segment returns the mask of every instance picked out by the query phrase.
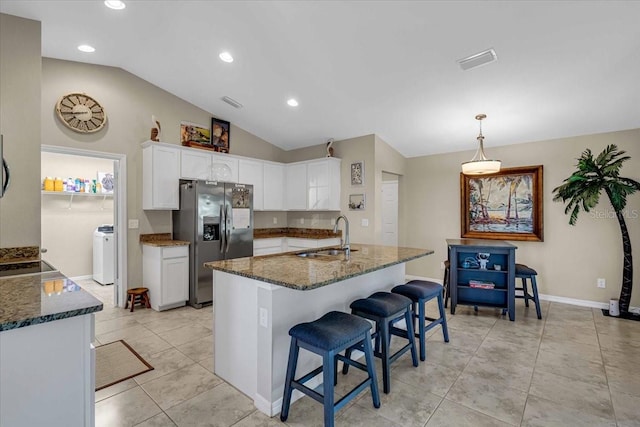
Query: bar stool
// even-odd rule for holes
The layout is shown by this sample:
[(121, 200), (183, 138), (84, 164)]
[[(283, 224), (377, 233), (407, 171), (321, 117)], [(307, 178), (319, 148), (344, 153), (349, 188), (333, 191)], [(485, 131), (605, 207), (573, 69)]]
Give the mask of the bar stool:
[(148, 292), (148, 288), (144, 287), (140, 287), (138, 288), (127, 289), (127, 299), (125, 303), (125, 309), (127, 309), (129, 304), (131, 304), (130, 312), (134, 312), (134, 304), (141, 304), (147, 308), (151, 308)]
[[(444, 342), (449, 342), (449, 338), (444, 306), (443, 299), (443, 286), (435, 282), (416, 280), (412, 280), (403, 285), (399, 285), (393, 288), (392, 292), (402, 295), (411, 299), (413, 303), (413, 312), (414, 316), (419, 321), (415, 335), (419, 338), (420, 346), (420, 360), (424, 361), (426, 357), (426, 332), (438, 325), (442, 325), (442, 329)], [(438, 298), (438, 304), (440, 317), (436, 319), (427, 317), (425, 313), (425, 304), (433, 298)], [(431, 322), (426, 325), (425, 320)]]
[[(533, 300), (536, 307), (537, 319), (542, 319), (537, 286), (536, 279), (537, 271), (525, 265), (516, 263), (515, 266), (515, 277), (521, 279), (522, 287), (517, 287), (514, 289), (523, 291), (523, 295), (516, 295), (516, 298), (525, 299), (525, 307), (529, 307), (529, 300)], [(528, 293), (527, 283), (527, 279), (530, 279), (533, 295)]]
[[(418, 362), (414, 340), (414, 334), (411, 316), (411, 300), (401, 295), (385, 292), (376, 292), (367, 298), (359, 299), (351, 303), (352, 314), (374, 321), (377, 329), (373, 335), (375, 342), (374, 355), (382, 359), (383, 383), (383, 393), (390, 393), (390, 365), (407, 351), (411, 351), (413, 366), (418, 367)], [(390, 355), (390, 344), (391, 334), (408, 339), (408, 343), (394, 354)], [(404, 318), (407, 325), (407, 331), (394, 327), (394, 324)], [(350, 357), (353, 347), (346, 350), (345, 357)], [(348, 372), (348, 365), (344, 365), (343, 370), (344, 375)]]
[[(335, 414), (359, 393), (370, 387), (374, 408), (380, 408), (380, 402), (370, 335), (371, 324), (362, 318), (343, 312), (331, 311), (315, 321), (299, 324), (289, 329), (291, 341), (280, 420), (284, 422), (288, 417), (293, 389), (299, 390), (324, 405), (324, 427), (333, 427)], [(344, 362), (345, 366), (351, 365), (368, 373), (367, 378), (334, 404), (334, 386), (337, 382), (337, 360)], [(295, 381), (295, 375), (300, 347), (322, 356), (323, 365)], [(339, 352), (355, 346), (364, 350), (366, 366), (354, 360), (349, 359), (350, 355), (342, 356)], [(323, 395), (303, 385), (308, 381), (323, 372)]]

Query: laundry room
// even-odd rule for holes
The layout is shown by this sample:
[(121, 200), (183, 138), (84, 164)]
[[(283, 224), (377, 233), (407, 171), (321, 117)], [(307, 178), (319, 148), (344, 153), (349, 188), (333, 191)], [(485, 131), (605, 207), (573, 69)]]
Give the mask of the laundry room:
[(77, 279), (92, 279), (102, 285), (112, 284), (114, 275), (115, 240), (113, 234), (114, 212), (114, 160), (96, 157), (43, 151), (41, 156), (42, 201), (41, 206), (41, 225), (42, 259), (53, 265), (65, 275)]

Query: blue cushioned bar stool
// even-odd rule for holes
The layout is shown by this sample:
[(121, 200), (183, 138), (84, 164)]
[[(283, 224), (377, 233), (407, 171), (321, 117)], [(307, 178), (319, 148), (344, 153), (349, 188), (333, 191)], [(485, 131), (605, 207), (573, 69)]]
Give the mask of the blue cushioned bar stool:
[[(445, 342), (449, 342), (449, 338), (444, 306), (443, 299), (443, 286), (438, 283), (434, 282), (418, 280), (412, 280), (403, 285), (399, 285), (393, 288), (392, 292), (406, 296), (412, 300), (414, 317), (418, 320), (416, 335), (419, 339), (420, 345), (420, 360), (424, 361), (426, 357), (426, 332), (438, 325), (442, 325), (442, 329)], [(425, 311), (425, 303), (437, 297), (440, 317), (436, 319), (427, 317)], [(431, 322), (426, 324), (425, 320)]]
[[(414, 335), (411, 317), (411, 300), (401, 295), (385, 292), (377, 292), (366, 298), (357, 300), (351, 303), (352, 314), (374, 321), (376, 325), (376, 330), (373, 336), (375, 340), (374, 355), (382, 359), (383, 383), (383, 393), (390, 393), (390, 365), (407, 351), (411, 351), (413, 366), (419, 366), (414, 341)], [(408, 339), (408, 343), (394, 354), (390, 354), (390, 346), (391, 334)], [(403, 319), (407, 322), (407, 331), (395, 327), (394, 324)], [(350, 357), (352, 348), (346, 350), (346, 356)], [(343, 373), (348, 373), (348, 365), (344, 365)]]
[[(529, 300), (533, 300), (536, 307), (537, 319), (542, 319), (536, 280), (537, 271), (523, 264), (515, 263), (515, 277), (521, 279), (522, 287), (516, 287), (515, 290), (522, 290), (523, 296), (516, 294), (516, 298), (520, 298), (525, 300), (525, 306), (529, 308)], [(533, 295), (528, 293), (527, 279), (531, 280), (531, 284)]]
[[(324, 405), (324, 427), (333, 427), (335, 414), (359, 393), (370, 387), (374, 408), (380, 408), (380, 402), (371, 343), (371, 324), (363, 319), (347, 313), (333, 311), (312, 322), (298, 324), (290, 329), (291, 342), (285, 384), (282, 409), (280, 417), (283, 422), (287, 420), (290, 406), (293, 389), (297, 389)], [(368, 377), (336, 403), (334, 403), (334, 386), (337, 382), (337, 360), (344, 362), (345, 366), (351, 365), (368, 373)], [(300, 347), (322, 356), (323, 364), (318, 368), (296, 380), (295, 375)], [(363, 350), (365, 355), (366, 366), (338, 353), (354, 346)], [(323, 394), (316, 392), (303, 384), (323, 372)]]

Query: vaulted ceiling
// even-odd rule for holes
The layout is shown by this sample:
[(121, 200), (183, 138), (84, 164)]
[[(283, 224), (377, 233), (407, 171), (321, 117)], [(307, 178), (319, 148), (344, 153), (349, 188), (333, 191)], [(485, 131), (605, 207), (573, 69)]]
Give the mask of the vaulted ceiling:
[[(640, 1), (584, 1), (351, 1), (127, 1), (125, 10), (110, 10), (100, 1), (0, 1), (0, 12), (42, 21), (43, 56), (120, 67), (286, 150), (373, 133), (408, 157), (444, 152), (476, 149), (477, 122), (473, 118), (478, 113), (488, 114), (483, 126), (486, 147), (636, 128), (640, 127)], [(498, 61), (463, 72), (457, 60), (494, 47)], [(82, 53), (75, 48), (84, 42), (97, 48), (93, 54)], [(227, 95), (244, 105), (237, 110), (220, 100)], [(217, 57), (221, 51), (231, 52), (235, 61), (226, 64)], [(291, 108), (285, 101), (295, 97), (300, 106)]]

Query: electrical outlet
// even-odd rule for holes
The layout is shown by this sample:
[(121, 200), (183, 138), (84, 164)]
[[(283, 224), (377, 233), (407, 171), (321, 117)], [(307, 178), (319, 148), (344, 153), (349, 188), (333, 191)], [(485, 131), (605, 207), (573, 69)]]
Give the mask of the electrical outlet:
[(277, 217), (273, 217), (273, 224), (277, 224), (278, 220), (277, 222)]
[(304, 218), (300, 218), (300, 224), (303, 225), (304, 225)]
[(267, 328), (268, 326), (268, 312), (266, 308), (260, 308), (259, 311), (259, 320), (260, 326)]
[(597, 281), (597, 287), (600, 288), (606, 288), (606, 280), (603, 278), (598, 278)]
[(138, 229), (139, 227), (139, 220), (137, 219), (129, 219), (128, 222), (128, 228), (131, 229)]
[(364, 227), (368, 227), (369, 225), (369, 220), (365, 218), (361, 219), (361, 226)]

